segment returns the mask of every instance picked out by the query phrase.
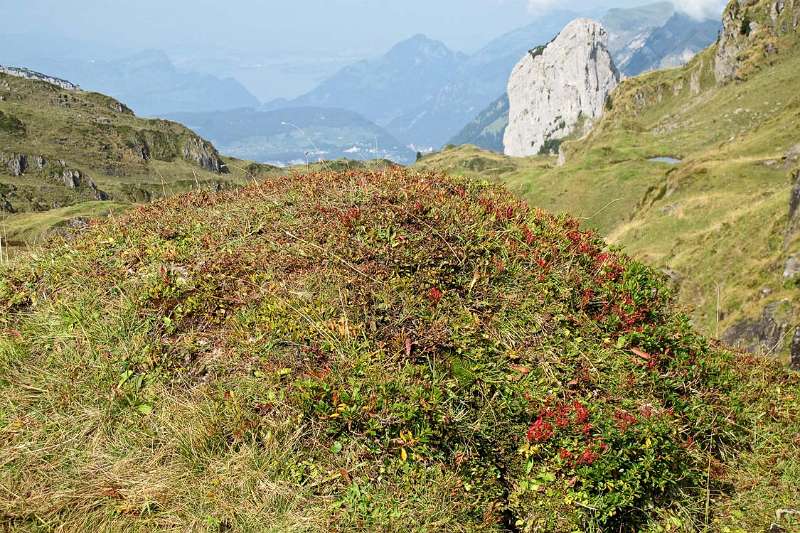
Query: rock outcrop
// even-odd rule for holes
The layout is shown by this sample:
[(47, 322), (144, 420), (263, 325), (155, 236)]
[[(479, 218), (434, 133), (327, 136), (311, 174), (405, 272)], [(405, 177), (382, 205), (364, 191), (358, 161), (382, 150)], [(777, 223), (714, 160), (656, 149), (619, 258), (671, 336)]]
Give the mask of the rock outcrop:
[(754, 354), (774, 354), (779, 353), (784, 337), (789, 329), (789, 323), (790, 305), (788, 301), (780, 301), (768, 304), (763, 310), (760, 317), (743, 320), (735, 324), (723, 333), (722, 340), (727, 344), (744, 350)]
[(45, 82), (59, 87), (66, 90), (73, 91), (81, 90), (79, 86), (68, 81), (34, 71), (29, 69), (16, 67), (8, 67), (0, 65), (0, 74), (5, 74), (26, 79)]
[[(41, 176), (45, 176), (71, 190), (78, 192), (87, 188), (91, 191), (92, 197), (96, 200), (108, 200), (112, 197), (103, 190), (99, 189), (95, 182), (80, 170), (68, 167), (64, 160), (57, 160), (50, 162), (42, 155), (31, 155), (16, 153), (9, 154), (0, 152), (0, 167), (4, 167), (13, 176), (22, 176), (29, 169), (35, 170)], [(9, 200), (4, 196), (0, 195), (0, 211), (9, 212), (16, 212)], [(213, 166), (213, 160), (209, 164)]]
[(100, 201), (104, 201), (112, 199), (110, 195), (104, 191), (100, 190), (94, 181), (90, 178), (88, 181), (88, 186), (92, 191), (94, 195), (94, 199)]
[(796, 254), (791, 256), (785, 261), (784, 267), (783, 278), (786, 280), (793, 280), (800, 275), (800, 255)]
[(13, 176), (18, 177), (25, 173), (28, 167), (28, 157), (24, 154), (13, 153), (9, 154), (0, 152), (0, 164), (6, 167), (7, 171)]
[(789, 2), (785, 0), (737, 0), (729, 3), (723, 15), (723, 27), (719, 37), (714, 63), (714, 73), (718, 83), (724, 83), (745, 77), (749, 69), (758, 64), (760, 58), (779, 52), (775, 37), (797, 31), (800, 18), (800, 4), (795, 0)]
[(220, 158), (219, 154), (212, 144), (205, 141), (197, 137), (189, 137), (186, 141), (183, 147), (183, 158), (188, 161), (192, 162), (205, 169), (217, 173), (228, 173), (227, 167)]
[(82, 175), (80, 171), (71, 169), (66, 169), (62, 172), (60, 177), (65, 186), (71, 189), (75, 189), (81, 186)]
[(508, 84), (509, 108), (509, 123), (504, 136), (504, 150), (507, 155), (521, 157), (535, 155), (541, 152), (557, 152), (560, 140), (570, 135), (579, 127), (588, 130), (593, 122), (602, 115), (609, 95), (621, 80), (607, 47), (608, 35), (600, 23), (587, 19), (579, 19), (572, 22), (548, 45), (531, 50), (515, 67)]

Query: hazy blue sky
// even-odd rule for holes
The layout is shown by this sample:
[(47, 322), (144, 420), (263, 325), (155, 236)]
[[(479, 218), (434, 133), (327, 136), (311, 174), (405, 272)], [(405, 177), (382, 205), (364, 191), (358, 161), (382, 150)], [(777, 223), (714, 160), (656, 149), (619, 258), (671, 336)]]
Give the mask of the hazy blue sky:
[[(397, 41), (416, 33), (424, 33), (457, 49), (472, 50), (499, 34), (525, 24), (552, 8), (601, 11), (607, 8), (644, 4), (647, 0), (576, 0), (569, 2), (550, 0), (158, 0), (0, 0), (8, 21), (3, 31), (9, 32), (12, 21), (19, 32), (32, 31), (36, 26), (70, 36), (113, 43), (127, 47), (169, 48), (188, 45), (206, 48), (245, 49), (252, 51), (256, 47), (266, 53), (323, 53), (332, 49), (359, 54), (378, 53)], [(706, 7), (720, 4), (718, 0), (677, 0), (699, 14)]]

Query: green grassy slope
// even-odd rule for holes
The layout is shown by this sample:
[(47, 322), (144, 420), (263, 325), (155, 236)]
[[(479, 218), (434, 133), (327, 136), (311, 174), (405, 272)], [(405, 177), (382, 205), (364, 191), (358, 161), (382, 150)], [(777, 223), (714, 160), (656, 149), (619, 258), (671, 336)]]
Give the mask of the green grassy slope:
[[(98, 212), (96, 201), (110, 200), (119, 203), (140, 202), (200, 187), (217, 189), (246, 182), (251, 174), (270, 170), (265, 167), (245, 167), (244, 163), (234, 160), (224, 161), (212, 146), (181, 125), (167, 121), (139, 119), (119, 102), (100, 94), (65, 90), (47, 83), (0, 74), (0, 219), (0, 235), (15, 242), (39, 239), (54, 222), (62, 222), (57, 213), (68, 213), (70, 217)], [(39, 219), (39, 231), (32, 231), (32, 219)]]
[[(792, 308), (786, 330), (797, 323), (796, 289), (782, 277), (787, 258), (800, 249), (795, 235), (788, 231), (789, 199), (793, 184), (792, 171), (799, 165), (791, 150), (800, 140), (800, 51), (797, 45), (796, 23), (800, 7), (788, 5), (773, 23), (770, 14), (772, 2), (755, 2), (737, 12), (733, 3), (726, 13), (728, 28), (740, 26), (745, 19), (760, 30), (740, 37), (737, 80), (718, 85), (714, 72), (716, 45), (698, 56), (685, 68), (663, 71), (626, 80), (613, 96), (610, 111), (587, 138), (565, 144), (566, 165), (559, 167), (554, 157), (516, 160), (464, 146), (424, 158), (419, 167), (445, 169), (454, 173), (499, 180), (525, 196), (535, 206), (573, 213), (639, 258), (655, 266), (671, 269), (680, 281), (680, 299), (703, 331), (714, 336), (746, 317), (758, 317), (766, 306), (788, 299)], [(655, 156), (670, 156), (683, 160), (675, 166), (647, 161)], [(788, 333), (774, 351), (786, 355), (792, 334)]]
[(775, 514), (800, 502), (800, 378), (755, 356), (746, 360), (704, 341), (672, 307), (664, 278), (578, 229), (579, 221), (534, 210), (500, 188), (464, 179), (392, 168), (273, 176), (241, 189), (176, 196), (104, 220), (75, 239), (52, 242), (0, 272), (0, 523), (13, 530), (408, 531), (762, 531), (776, 520), (787, 530), (800, 526), (793, 515)]

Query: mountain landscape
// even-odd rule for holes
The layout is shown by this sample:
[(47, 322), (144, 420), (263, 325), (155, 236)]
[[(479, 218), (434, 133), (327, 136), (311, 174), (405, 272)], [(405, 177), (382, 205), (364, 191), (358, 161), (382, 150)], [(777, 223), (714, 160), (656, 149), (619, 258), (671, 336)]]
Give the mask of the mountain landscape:
[[(640, 72), (628, 73), (626, 69), (631, 57), (642, 48), (644, 44), (656, 29), (663, 27), (676, 12), (674, 5), (670, 2), (656, 2), (645, 5), (626, 8), (612, 8), (603, 16), (601, 21), (604, 27), (609, 33), (609, 48), (612, 52), (615, 65), (624, 73), (634, 75)], [(715, 36), (706, 46), (716, 38)]]
[(291, 101), (292, 106), (322, 106), (349, 109), (359, 113), (381, 125), (387, 125), (400, 116), (417, 107), (433, 96), (440, 87), (447, 84), (453, 72), (458, 70), (466, 59), (464, 55), (450, 50), (442, 43), (421, 35), (417, 35), (396, 45), (384, 55), (374, 60), (365, 61), (346, 67), (309, 93)]
[[(311, 92), (296, 99), (269, 103), (267, 110), (290, 107), (321, 106), (354, 110), (384, 128), (393, 136), (416, 151), (429, 151), (440, 147), (500, 93), (504, 90), (508, 76), (514, 65), (530, 47), (530, 43), (548, 42), (562, 27), (576, 16), (573, 12), (556, 12), (541, 21), (500, 36), (469, 56), (451, 51), (444, 44), (419, 35), (402, 42), (378, 59), (362, 62), (345, 68), (321, 84)], [(425, 87), (419, 88), (419, 78), (424, 79)]]
[[(172, 59), (160, 50), (135, 51), (112, 47), (106, 50), (90, 42), (62, 38), (57, 47), (40, 45), (41, 39), (31, 34), (0, 36), (3, 53), (0, 64), (21, 66), (73, 81), (87, 90), (97, 91), (122, 101), (141, 116), (168, 118), (178, 113), (211, 113), (236, 110), (241, 118), (244, 108), (253, 110), (252, 124), (265, 120), (260, 112), (280, 111), (284, 117), (293, 110), (301, 110), (287, 121), (300, 125), (307, 120), (308, 108), (335, 108), (342, 129), (324, 129), (313, 142), (329, 146), (322, 150), (335, 154), (363, 143), (359, 132), (365, 128), (363, 118), (374, 123), (367, 130), (384, 129), (393, 148), (385, 154), (400, 163), (408, 162), (408, 152), (436, 150), (446, 143), (459, 144), (471, 143), (501, 152), (502, 129), (507, 118), (503, 105), (507, 79), (514, 66), (532, 47), (546, 44), (578, 14), (568, 11), (557, 11), (495, 39), (469, 55), (453, 51), (444, 44), (420, 34), (400, 42), (383, 55), (346, 66), (300, 97), (273, 100), (263, 104), (236, 80), (207, 73), (211, 69), (202, 62), (181, 61), (202, 71), (176, 68)], [(655, 68), (680, 65), (716, 38), (719, 22), (709, 21), (698, 22), (676, 12), (671, 3), (665, 2), (634, 8), (611, 9), (603, 20), (610, 34), (610, 49), (621, 72), (632, 75)], [(273, 147), (244, 136), (230, 147), (244, 158), (286, 165), (302, 158), (309, 149), (305, 138), (298, 137), (294, 147), (279, 143)], [(345, 123), (345, 110), (354, 113), (352, 122)], [(353, 145), (344, 147), (343, 139), (354, 136)], [(394, 144), (404, 147), (394, 151)]]
[[(650, 70), (680, 66), (716, 40), (720, 27), (719, 21), (710, 20), (699, 21), (677, 12), (670, 2), (660, 2), (639, 7), (611, 9), (601, 21), (608, 34), (608, 47), (616, 67), (623, 75), (634, 76)], [(508, 94), (493, 99), (463, 127), (461, 131), (451, 137), (447, 143), (454, 145), (472, 144), (496, 152), (504, 152), (503, 138), (508, 122)], [(530, 49), (535, 47), (529, 46), (518, 51), (512, 66)], [(526, 41), (541, 46), (552, 40), (539, 38)], [(501, 91), (507, 90), (504, 84)]]
[[(496, 38), (471, 55), (460, 54), (423, 35), (417, 35), (400, 43), (379, 58), (360, 62), (344, 68), (308, 93), (295, 99), (271, 102), (263, 108), (268, 111), (286, 108), (324, 107), (351, 110), (376, 123), (403, 144), (419, 151), (435, 150), (448, 142), (455, 144), (473, 143), (490, 149), (500, 149), (492, 126), (505, 120), (503, 108), (504, 98), (497, 99), (505, 90), (508, 77), (515, 64), (533, 47), (546, 44), (569, 22), (578, 16), (571, 11), (557, 11), (540, 20)], [(677, 13), (671, 3), (663, 2), (639, 8), (614, 9), (606, 17), (611, 33), (610, 48), (622, 71), (630, 76), (656, 68), (681, 65), (716, 39), (719, 28), (718, 21), (697, 21)], [(244, 156), (258, 160), (258, 151), (251, 151)]]
[[(795, 277), (797, 245), (790, 202), (798, 168), (798, 101), (794, 90), (798, 69), (796, 44), (797, 12), (788, 8), (778, 11), (766, 2), (740, 10), (728, 7), (722, 41), (701, 53), (684, 68), (660, 71), (626, 80), (610, 97), (607, 114), (586, 138), (562, 143), (562, 166), (556, 157), (520, 159), (505, 157), (468, 147), (453, 148), (427, 157), (418, 164), (427, 169), (441, 169), (471, 176), (498, 179), (544, 209), (572, 212), (632, 253), (667, 272), (674, 281), (679, 297), (702, 332), (787, 361), (794, 356), (800, 365), (800, 344), (794, 341), (798, 315)], [(747, 20), (758, 30), (743, 31)]]
[(712, 20), (697, 21), (682, 13), (676, 13), (663, 25), (653, 30), (641, 46), (626, 61), (618, 63), (618, 67), (629, 76), (633, 76), (652, 70), (678, 67), (690, 61), (694, 56), (716, 40), (720, 30), (720, 25), (718, 21)]
[(3, 238), (6, 244), (20, 245), (39, 238), (52, 227), (80, 217), (99, 214), (135, 202), (147, 201), (199, 187), (219, 189), (246, 182), (249, 174), (269, 168), (256, 165), (245, 171), (235, 160), (222, 158), (214, 146), (179, 124), (162, 120), (137, 118), (127, 106), (105, 95), (81, 91), (76, 85), (28, 70), (6, 69), (0, 72), (0, 214), (3, 218)]
[[(151, 74), (148, 65), (172, 65), (168, 55), (99, 50), (96, 71), (142, 101), (166, 104), (156, 119), (58, 69), (1, 60), (0, 81), (0, 526), (7, 531), (417, 531), (731, 533), (800, 531), (800, 95), (800, 2), (786, 0), (731, 0), (717, 21), (701, 20), (700, 5), (653, 4), (605, 10), (596, 19), (558, 11), (464, 54), (420, 33), (379, 56), (343, 69), (303, 96), (229, 107), (243, 95), (221, 77), (179, 69)], [(90, 48), (76, 43), (60, 55), (85, 57)], [(426, 17), (407, 0), (392, 7)], [(184, 12), (196, 25), (203, 11)], [(198, 85), (181, 91), (179, 78)]]

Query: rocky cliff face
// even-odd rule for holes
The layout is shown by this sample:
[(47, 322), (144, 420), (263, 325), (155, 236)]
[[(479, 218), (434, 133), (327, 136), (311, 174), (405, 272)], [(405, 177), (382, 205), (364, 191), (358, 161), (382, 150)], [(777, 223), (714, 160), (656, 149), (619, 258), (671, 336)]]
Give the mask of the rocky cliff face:
[(205, 169), (220, 174), (229, 172), (226, 165), (223, 162), (214, 146), (198, 137), (190, 136), (186, 141), (183, 147), (182, 154), (185, 160), (192, 162)]
[(569, 24), (550, 44), (530, 51), (514, 68), (508, 85), (509, 105), (509, 123), (504, 136), (504, 150), (507, 155), (521, 157), (557, 150), (558, 142), (572, 133), (580, 126), (587, 129), (603, 113), (608, 95), (618, 85), (620, 77), (607, 47), (608, 35), (600, 23), (586, 19), (578, 19)]
[(733, 0), (727, 7), (723, 15), (723, 28), (721, 32), (715, 57), (714, 71), (717, 82), (722, 83), (744, 78), (750, 70), (759, 64), (764, 57), (779, 53), (784, 44), (783, 37), (796, 32), (800, 23), (800, 3), (796, 0)]

